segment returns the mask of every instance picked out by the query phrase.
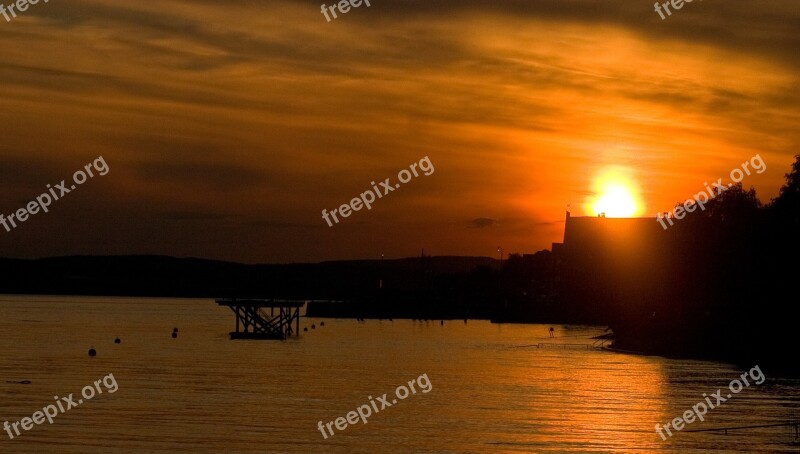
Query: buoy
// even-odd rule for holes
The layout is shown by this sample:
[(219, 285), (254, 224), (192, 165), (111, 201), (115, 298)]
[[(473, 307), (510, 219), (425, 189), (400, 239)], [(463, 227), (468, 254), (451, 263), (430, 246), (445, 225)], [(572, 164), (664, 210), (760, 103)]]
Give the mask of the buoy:
[(325, 326), (324, 321), (320, 323), (320, 326)]
[(308, 328), (306, 327), (304, 327), (304, 331), (307, 332), (308, 330)]
[(173, 330), (173, 333), (177, 333), (178, 332), (178, 328), (176, 326)]
[(96, 350), (94, 348), (90, 348), (88, 352), (88, 355), (91, 357), (95, 357), (96, 355)]
[(443, 326), (444, 324), (444, 320), (441, 320), (440, 326)]
[(311, 326), (312, 329), (315, 329), (315, 325), (313, 323)]
[(172, 334), (172, 338), (177, 338), (177, 332), (173, 332)]
[(121, 340), (118, 336), (114, 341), (115, 344), (120, 344), (121, 342)]

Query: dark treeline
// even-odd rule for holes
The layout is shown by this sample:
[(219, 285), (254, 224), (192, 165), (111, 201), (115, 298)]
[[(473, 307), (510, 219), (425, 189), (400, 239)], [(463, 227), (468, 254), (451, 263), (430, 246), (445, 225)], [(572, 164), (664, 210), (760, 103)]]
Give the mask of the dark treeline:
[(0, 258), (0, 294), (213, 298), (266, 298), (334, 301), (329, 303), (317, 302), (308, 305), (309, 316), (355, 318), (477, 319), (500, 319), (505, 321), (524, 322), (568, 320), (557, 312), (553, 299), (550, 251), (543, 251), (532, 256), (513, 255), (500, 266), (499, 260), (485, 257), (421, 257), (389, 260), (336, 261), (313, 264), (251, 265), (191, 258), (176, 258), (160, 256), (74, 256), (29, 260)]
[(563, 306), (578, 310), (580, 317), (611, 326), (616, 335), (616, 347), (650, 354), (728, 360), (750, 367), (755, 364), (800, 372), (789, 347), (799, 341), (795, 306), (797, 299), (798, 259), (800, 255), (800, 159), (798, 155), (778, 197), (764, 206), (759, 202), (754, 189), (745, 190), (740, 183), (716, 195), (703, 210), (697, 209), (665, 230), (653, 219), (642, 228), (629, 228), (615, 220), (597, 219), (596, 224), (610, 226), (606, 231), (592, 236), (592, 241), (581, 242), (581, 235), (574, 235), (576, 242), (565, 241), (559, 274), (563, 279), (557, 289)]
[(608, 305), (610, 323), (617, 335), (618, 347), (667, 355), (707, 357), (740, 361), (751, 367), (756, 363), (795, 368), (790, 346), (798, 344), (800, 328), (796, 314), (798, 267), (800, 252), (800, 157), (797, 157), (778, 196), (765, 206), (759, 202), (754, 189), (745, 190), (740, 184), (718, 195), (706, 205), (706, 211), (695, 211), (670, 227), (665, 238), (652, 252), (659, 255), (657, 281), (648, 285), (655, 292), (632, 309), (622, 298)]
[(0, 259), (0, 294), (212, 298), (268, 298), (336, 301), (309, 304), (309, 316), (358, 318), (489, 319), (510, 322), (576, 322), (577, 317), (569, 315), (555, 299), (552, 259), (550, 251), (541, 251), (533, 256), (514, 254), (502, 262), (488, 257), (435, 257), (424, 255), (415, 258), (376, 260), (322, 262), (317, 264), (253, 265), (192, 258), (177, 258), (161, 256), (78, 256), (35, 259)]
[(309, 314), (313, 316), (364, 318), (466, 319), (490, 319), (495, 321), (519, 323), (565, 321), (569, 319), (566, 312), (560, 310), (554, 299), (553, 286), (555, 282), (550, 251), (541, 251), (533, 255), (513, 254), (504, 262), (482, 257), (478, 265), (470, 269), (441, 269), (441, 261), (455, 258), (422, 256), (415, 259), (405, 259), (412, 265), (413, 273), (389, 273), (380, 269), (386, 265), (380, 262), (374, 262), (368, 287), (342, 303), (314, 303), (309, 306)]

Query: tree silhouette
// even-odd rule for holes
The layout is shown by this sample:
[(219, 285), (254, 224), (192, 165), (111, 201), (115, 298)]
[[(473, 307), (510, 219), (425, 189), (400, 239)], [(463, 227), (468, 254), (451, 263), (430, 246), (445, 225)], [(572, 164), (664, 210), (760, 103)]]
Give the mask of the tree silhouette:
[(771, 201), (770, 207), (777, 214), (781, 221), (790, 223), (793, 226), (800, 224), (800, 155), (796, 155), (791, 172), (785, 174), (786, 184), (780, 189), (779, 196)]

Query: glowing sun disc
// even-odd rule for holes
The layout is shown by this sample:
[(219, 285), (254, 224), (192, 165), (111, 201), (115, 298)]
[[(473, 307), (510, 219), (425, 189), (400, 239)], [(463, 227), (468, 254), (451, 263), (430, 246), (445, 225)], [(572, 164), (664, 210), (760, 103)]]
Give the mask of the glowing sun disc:
[(590, 209), (595, 216), (603, 213), (608, 217), (635, 217), (643, 212), (643, 207), (639, 200), (637, 186), (627, 169), (611, 168), (603, 171), (596, 179), (593, 185), (595, 196), (594, 200), (590, 202)]

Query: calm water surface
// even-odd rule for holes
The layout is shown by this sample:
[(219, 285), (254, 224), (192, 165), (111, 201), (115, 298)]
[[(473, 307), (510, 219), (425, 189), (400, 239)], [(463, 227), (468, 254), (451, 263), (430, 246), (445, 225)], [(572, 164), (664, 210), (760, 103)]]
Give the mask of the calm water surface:
[[(597, 328), (556, 326), (556, 339), (548, 339), (548, 325), (497, 325), (476, 321), (431, 322), (323, 320), (301, 320), (310, 330), (292, 341), (230, 341), (227, 334), (234, 326), (233, 313), (209, 300), (0, 296), (0, 421), (17, 421), (53, 402), (53, 396), (78, 395), (82, 388), (112, 372), (120, 388), (113, 394), (105, 393), (11, 440), (0, 431), (0, 453), (165, 453), (169, 452), (282, 453), (343, 452), (351, 453), (596, 452), (800, 452), (791, 427), (757, 429), (725, 435), (679, 432), (665, 442), (654, 431), (655, 424), (668, 422), (742, 373), (730, 365), (615, 354), (601, 351), (529, 346), (542, 342), (589, 344)], [(800, 388), (798, 381), (768, 379), (764, 384), (746, 389), (687, 429), (786, 422), (796, 418)], [(396, 387), (427, 373), (433, 390), (414, 395), (372, 416), (367, 424), (355, 424), (325, 440), (317, 428), (318, 421), (330, 422), (385, 392), (392, 398)], [(86, 353), (92, 345), (99, 354), (91, 360)], [(180, 328), (177, 340), (170, 337), (174, 326)], [(5, 383), (30, 379), (31, 385)]]

